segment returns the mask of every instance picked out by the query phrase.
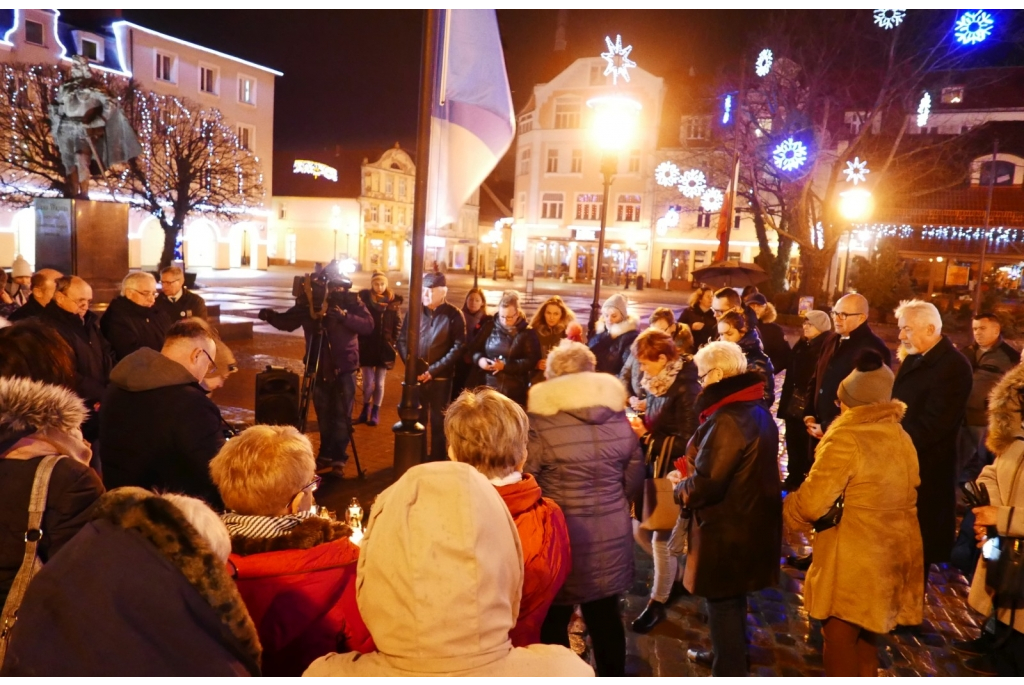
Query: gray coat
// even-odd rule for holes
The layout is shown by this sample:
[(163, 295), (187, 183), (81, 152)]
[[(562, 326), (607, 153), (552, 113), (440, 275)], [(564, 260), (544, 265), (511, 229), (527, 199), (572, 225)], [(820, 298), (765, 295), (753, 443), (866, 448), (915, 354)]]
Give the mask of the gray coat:
[(530, 389), (528, 403), (530, 426), (528, 456), (525, 472), (535, 476), (545, 496), (554, 500), (562, 509), (568, 526), (572, 556), (572, 571), (553, 603), (561, 605), (584, 603), (623, 593), (631, 587), (634, 579), (633, 543), (630, 502), (639, 496), (645, 474), (638, 438), (624, 416), (625, 391), (616, 377), (602, 373), (577, 373), (554, 378)]

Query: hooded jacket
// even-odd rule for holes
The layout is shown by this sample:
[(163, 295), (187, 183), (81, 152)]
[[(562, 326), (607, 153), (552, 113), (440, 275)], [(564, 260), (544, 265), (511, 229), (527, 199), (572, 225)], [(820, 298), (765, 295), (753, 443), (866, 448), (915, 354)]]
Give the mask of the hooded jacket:
[(639, 334), (638, 328), (639, 320), (636, 315), (631, 315), (618, 323), (607, 326), (603, 317), (598, 320), (595, 331), (595, 335), (588, 340), (588, 346), (597, 359), (596, 371), (607, 373), (618, 376), (630, 353), (631, 345)]
[(531, 375), (540, 359), (541, 349), (538, 335), (527, 323), (521, 315), (519, 320), (509, 329), (496, 319), (492, 319), (487, 329), (477, 340), (478, 345), (483, 340), (483, 346), (473, 354), (474, 364), (478, 364), (481, 358), (495, 359), (502, 357), (506, 366), (496, 374), (485, 372), (485, 384), (521, 405), (525, 405)]
[(0, 607), (4, 603), (24, 557), (29, 501), (37, 467), (44, 456), (58, 454), (68, 457), (58, 461), (51, 475), (42, 525), (43, 535), (37, 547), (37, 555), (45, 564), (87, 523), (90, 508), (105, 490), (95, 471), (88, 466), (91, 452), (78, 431), (87, 414), (84, 403), (68, 389), (23, 378), (0, 378)]
[(791, 349), (781, 326), (776, 322), (777, 312), (774, 304), (768, 303), (758, 320), (757, 329), (762, 341), (764, 351), (771, 361), (773, 369), (776, 374), (788, 368), (791, 354)]
[(133, 352), (141, 348), (147, 348), (158, 351), (162, 348), (166, 332), (172, 322), (164, 312), (154, 307), (147, 307), (137, 304), (124, 296), (118, 296), (112, 300), (100, 320), (100, 327), (103, 334), (112, 347), (116, 361), (120, 361)]
[(170, 502), (138, 488), (123, 488), (102, 496), (89, 523), (33, 579), (22, 604), (0, 676), (116, 677), (121, 676), (232, 676), (259, 675), (260, 645), (253, 623), (225, 567), (178, 508)]
[(494, 487), (471, 465), (449, 461), (416, 465), (379, 495), (370, 515), (358, 563), (357, 602), (378, 650), (369, 654), (331, 654), (313, 662), (305, 676), (363, 677), (386, 676), (592, 676), (592, 669), (567, 648), (548, 644), (514, 648), (508, 636), (519, 613), (523, 579), (523, 551), (513, 518)]
[(151, 489), (160, 489), (203, 498), (216, 510), (222, 507), (220, 496), (209, 475), (208, 464), (224, 443), (223, 422), (219, 410), (189, 371), (176, 362), (151, 349), (145, 348), (132, 353), (114, 367), (100, 417), (100, 438), (103, 449), (104, 482), (109, 489), (130, 485)]
[(530, 425), (527, 462), (524, 471), (534, 476), (544, 493), (560, 506), (566, 518), (572, 550), (572, 570), (554, 603), (560, 605), (585, 603), (625, 592), (632, 587), (634, 577), (633, 544), (630, 503), (639, 496), (645, 476), (643, 458), (638, 439), (625, 417), (626, 393), (617, 378), (596, 371), (558, 376), (530, 389), (527, 409)]
[(766, 408), (770, 408), (774, 404), (775, 383), (774, 376), (775, 372), (771, 360), (765, 352), (761, 339), (756, 329), (752, 328), (740, 339), (738, 343), (748, 361), (748, 371), (760, 373), (764, 379), (764, 386), (763, 403)]

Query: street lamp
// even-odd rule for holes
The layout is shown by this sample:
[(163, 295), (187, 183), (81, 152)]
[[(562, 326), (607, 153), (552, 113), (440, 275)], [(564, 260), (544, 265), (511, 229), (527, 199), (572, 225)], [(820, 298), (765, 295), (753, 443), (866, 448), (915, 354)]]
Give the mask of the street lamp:
[(617, 172), (618, 161), (617, 154), (632, 143), (638, 127), (638, 114), (642, 106), (636, 100), (620, 95), (612, 95), (593, 98), (586, 103), (594, 112), (591, 131), (597, 146), (602, 152), (601, 171), (603, 178), (603, 193), (594, 281), (594, 295), (588, 327), (588, 332), (591, 337), (596, 329), (596, 324), (601, 312), (600, 292), (601, 286), (601, 271), (603, 263), (609, 193), (613, 175)]
[(872, 195), (869, 190), (856, 188), (840, 193), (839, 208), (840, 215), (847, 221), (847, 249), (841, 290), (845, 294), (848, 274), (853, 227), (854, 223), (865, 223), (870, 217), (874, 208), (874, 203)]

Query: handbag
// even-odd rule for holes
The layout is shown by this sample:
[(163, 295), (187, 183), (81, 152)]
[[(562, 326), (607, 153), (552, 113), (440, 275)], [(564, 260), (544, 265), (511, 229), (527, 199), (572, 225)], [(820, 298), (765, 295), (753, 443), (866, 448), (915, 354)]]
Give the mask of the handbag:
[(43, 564), (37, 554), (38, 544), (43, 534), (41, 526), (43, 515), (45, 511), (49, 484), (53, 468), (64, 455), (48, 455), (42, 459), (36, 470), (30, 497), (28, 522), (25, 537), (25, 552), (22, 563), (14, 580), (0, 615), (0, 665), (2, 665), (9, 645), (11, 634), (17, 618), (17, 613), (31, 580)]
[(806, 407), (806, 390), (794, 389), (785, 407), (781, 413), (783, 417), (791, 419), (799, 419), (803, 417)]
[[(1024, 607), (1024, 538), (1007, 536), (999, 536), (985, 543), (982, 553), (986, 566), (986, 585), (994, 591), (994, 602), (997, 607), (1005, 608), (1010, 606), (1015, 612), (1018, 606)], [(1015, 502), (1019, 475), (1021, 469), (1019, 463), (1011, 487), (1009, 502)], [(1011, 528), (1016, 509), (1015, 505), (1010, 507), (1006, 528)]]
[(829, 510), (821, 517), (813, 522), (812, 526), (815, 532), (819, 533), (837, 526), (841, 521), (844, 508), (844, 494), (841, 494)]
[[(643, 490), (643, 501), (640, 528), (644, 530), (669, 530), (673, 528), (680, 513), (679, 505), (675, 502), (673, 493), (674, 487), (668, 478), (661, 477), (645, 478)], [(658, 456), (652, 460), (653, 440), (648, 444), (647, 465), (652, 467), (651, 473), (656, 476), (664, 470), (666, 462), (671, 456), (676, 436), (668, 436), (662, 443)]]

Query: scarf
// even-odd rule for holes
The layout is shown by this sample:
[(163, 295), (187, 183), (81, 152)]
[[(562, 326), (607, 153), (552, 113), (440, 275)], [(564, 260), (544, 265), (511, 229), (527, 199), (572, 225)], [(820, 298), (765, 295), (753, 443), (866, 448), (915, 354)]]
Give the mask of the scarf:
[(221, 515), (221, 519), (227, 528), (231, 537), (256, 538), (271, 538), (283, 536), (302, 522), (314, 516), (310, 511), (280, 516), (243, 515), (230, 512)]
[(659, 397), (663, 396), (673, 384), (678, 374), (682, 368), (684, 361), (683, 357), (678, 358), (666, 364), (658, 374), (653, 377), (648, 376), (645, 371), (641, 381), (641, 385), (649, 394)]
[(764, 396), (764, 383), (760, 383), (753, 385), (727, 396), (721, 400), (703, 410), (699, 416), (699, 420), (700, 424), (704, 424), (718, 409), (729, 404), (747, 401), (756, 401), (761, 400)]
[(91, 463), (92, 453), (90, 445), (84, 440), (79, 429), (66, 433), (55, 428), (47, 428), (20, 438), (9, 447), (0, 457), (4, 459), (27, 460), (42, 456), (55, 455), (64, 455), (72, 458), (82, 464), (87, 466)]

